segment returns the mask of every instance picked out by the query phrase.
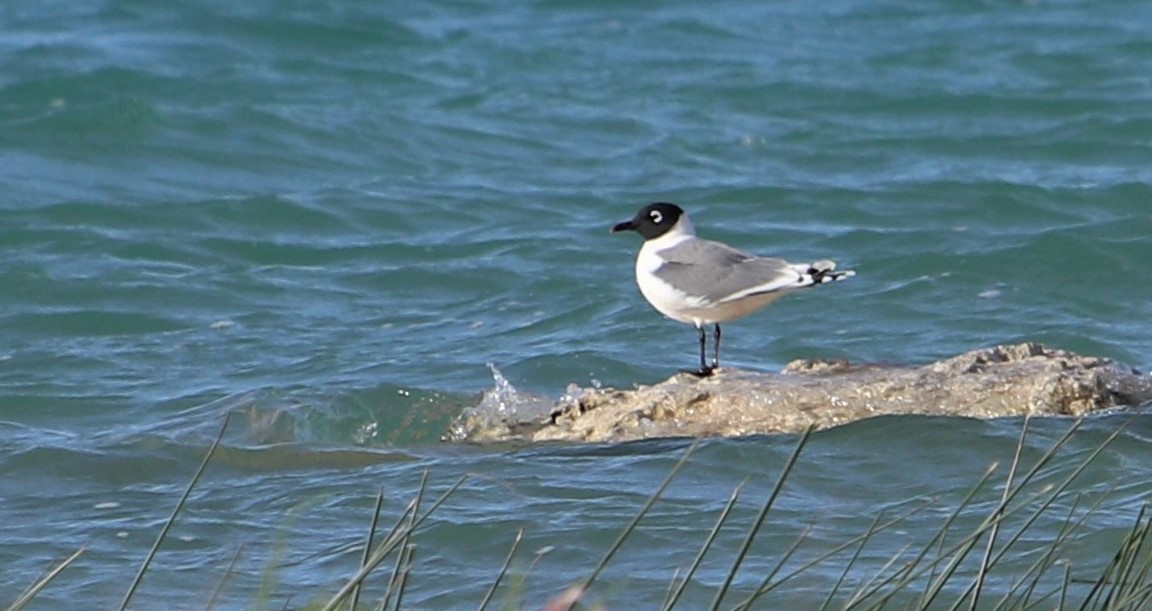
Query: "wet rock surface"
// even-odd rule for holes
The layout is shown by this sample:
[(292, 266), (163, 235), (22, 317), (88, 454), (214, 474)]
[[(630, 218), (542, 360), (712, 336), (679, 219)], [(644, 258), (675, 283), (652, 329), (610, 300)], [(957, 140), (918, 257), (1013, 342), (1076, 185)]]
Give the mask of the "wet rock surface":
[(798, 432), (810, 426), (827, 428), (878, 415), (915, 414), (991, 418), (1030, 415), (1079, 415), (1120, 406), (1137, 406), (1152, 400), (1152, 378), (1104, 358), (1081, 355), (1029, 342), (973, 351), (920, 367), (862, 365), (839, 361), (804, 360), (791, 362), (780, 374), (722, 368), (706, 379), (681, 373), (655, 385), (632, 389), (572, 389), (553, 405), (511, 414), (464, 412), (445, 439), (474, 442), (615, 442), (658, 437), (736, 436)]

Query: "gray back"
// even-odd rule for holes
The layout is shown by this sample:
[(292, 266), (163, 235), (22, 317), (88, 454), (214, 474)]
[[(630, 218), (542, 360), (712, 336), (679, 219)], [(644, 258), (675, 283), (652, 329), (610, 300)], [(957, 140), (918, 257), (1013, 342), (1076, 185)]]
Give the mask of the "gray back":
[(767, 285), (765, 291), (777, 290), (802, 279), (791, 265), (782, 259), (756, 257), (717, 242), (699, 239), (691, 239), (658, 253), (666, 262), (654, 272), (656, 276), (692, 297), (699, 297), (711, 302), (719, 302), (732, 295), (756, 286)]

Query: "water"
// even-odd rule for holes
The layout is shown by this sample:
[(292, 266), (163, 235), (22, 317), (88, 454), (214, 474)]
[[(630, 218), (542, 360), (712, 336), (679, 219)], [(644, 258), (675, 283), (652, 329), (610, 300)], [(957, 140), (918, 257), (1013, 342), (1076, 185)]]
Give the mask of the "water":
[[(365, 0), (297, 2), (16, 2), (0, 7), (0, 602), (11, 601), (45, 569), (82, 546), (88, 550), (36, 599), (42, 609), (116, 605), (229, 411), (234, 413), (220, 451), (189, 499), (134, 600), (137, 608), (203, 608), (221, 581), (219, 606), (294, 608), (325, 599), (355, 571), (376, 494), (385, 491), (384, 522), (395, 521), (427, 472), (430, 498), (466, 474), (476, 474), (428, 522), (418, 537), (406, 608), (473, 608), (491, 583), (518, 529), (525, 532), (516, 570), (547, 548), (520, 590), (497, 595), (536, 607), (588, 573), (687, 448), (684, 439), (597, 447), (476, 448), (437, 442), (453, 417), (493, 386), (491, 362), (519, 392), (555, 398), (570, 384), (626, 386), (657, 381), (694, 362), (695, 333), (650, 311), (631, 282), (635, 236), (608, 235), (608, 228), (648, 201), (671, 200), (688, 207), (701, 233), (758, 253), (837, 260), (859, 272), (851, 281), (785, 299), (724, 331), (727, 365), (771, 370), (801, 356), (917, 364), (989, 344), (1032, 340), (1146, 367), (1150, 363), (1152, 168), (1147, 162), (1152, 114), (1152, 5), (1142, 2), (940, 2), (654, 3), (633, 7), (579, 0), (436, 1), (393, 6)], [(861, 580), (906, 546), (927, 541), (991, 463), (1010, 461), (1021, 423), (887, 417), (818, 433), (789, 479), (733, 588), (746, 596), (800, 534), (811, 528), (798, 558), (811, 558), (864, 532), (876, 514), (936, 502), (869, 547)], [(705, 441), (601, 578), (591, 599), (616, 607), (658, 605), (676, 569), (685, 570), (733, 489), (744, 486), (732, 523), (686, 594), (685, 609), (707, 604), (797, 440), (787, 437)], [(1148, 496), (1148, 419), (1094, 418), (1042, 475), (1055, 482), (1123, 423), (1128, 426), (1031, 534), (1032, 550), (1055, 537), (1078, 492), (1106, 509), (1086, 523), (1072, 575), (1089, 577), (1102, 566)], [(775, 607), (819, 605), (844, 562), (808, 572), (771, 595)], [(1055, 418), (1032, 423), (1026, 448), (1034, 460), (1071, 425)], [(1021, 552), (1019, 572), (1037, 556)]]

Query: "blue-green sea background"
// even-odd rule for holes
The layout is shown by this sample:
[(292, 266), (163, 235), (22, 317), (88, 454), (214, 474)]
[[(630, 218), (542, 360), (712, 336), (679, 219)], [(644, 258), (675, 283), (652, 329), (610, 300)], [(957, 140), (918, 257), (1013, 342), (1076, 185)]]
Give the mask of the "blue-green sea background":
[[(118, 602), (229, 412), (234, 413), (222, 447), (186, 503), (135, 597), (135, 608), (204, 608), (222, 580), (217, 606), (297, 608), (332, 595), (356, 570), (376, 495), (384, 490), (384, 523), (395, 521), (427, 472), (429, 500), (467, 473), (475, 474), (422, 528), (404, 601), (405, 608), (475, 608), (521, 528), (526, 534), (513, 570), (525, 583), (496, 597), (536, 607), (588, 573), (689, 445), (684, 439), (581, 447), (482, 448), (438, 442), (450, 419), (494, 386), (491, 362), (520, 392), (558, 398), (569, 384), (625, 387), (656, 382), (695, 362), (694, 330), (662, 318), (643, 302), (631, 278), (637, 237), (607, 231), (649, 200), (675, 200), (690, 211), (700, 233), (753, 252), (801, 260), (828, 257), (859, 271), (851, 281), (790, 297), (725, 330), (725, 365), (771, 371), (803, 356), (913, 365), (989, 345), (1030, 340), (1147, 367), (1152, 352), (1152, 2), (861, 0), (613, 3), (593, 0), (272, 1), (12, 0), (0, 5), (0, 604), (7, 604), (49, 567), (84, 545), (86, 552), (39, 595), (33, 608), (109, 608)], [(749, 593), (798, 537), (806, 537), (796, 558), (809, 559), (864, 532), (877, 514), (935, 503), (868, 547), (850, 581), (862, 582), (907, 546), (923, 545), (992, 463), (1010, 461), (1022, 423), (921, 417), (866, 420), (814, 435), (733, 585), (734, 600)], [(588, 595), (612, 608), (653, 608), (678, 569), (685, 570), (733, 489), (744, 486), (732, 522), (684, 595), (687, 609), (709, 602), (797, 438), (781, 436), (705, 441)], [(1032, 563), (1079, 495), (1102, 506), (1078, 538), (1072, 577), (1097, 574), (1152, 489), (1152, 420), (1117, 415), (1093, 417), (1042, 475), (1055, 482), (1122, 424), (1126, 428), (1006, 562)], [(766, 599), (772, 609), (818, 605), (845, 565), (842, 559), (807, 572)], [(1055, 417), (1032, 422), (1024, 458), (1034, 460), (1073, 423)], [(385, 584), (380, 576), (366, 593), (374, 605)], [(1010, 589), (1012, 570), (992, 587)]]

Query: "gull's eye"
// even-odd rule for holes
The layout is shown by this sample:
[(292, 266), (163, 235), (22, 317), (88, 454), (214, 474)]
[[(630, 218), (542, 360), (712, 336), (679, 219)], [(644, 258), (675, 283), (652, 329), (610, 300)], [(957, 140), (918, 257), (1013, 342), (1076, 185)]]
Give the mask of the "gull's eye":
[(663, 217), (660, 211), (656, 210), (651, 210), (649, 215), (654, 224), (659, 224), (663, 221)]

